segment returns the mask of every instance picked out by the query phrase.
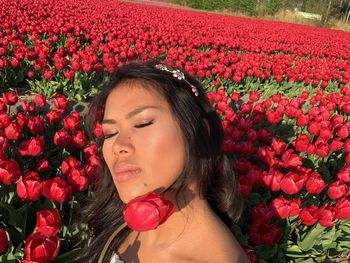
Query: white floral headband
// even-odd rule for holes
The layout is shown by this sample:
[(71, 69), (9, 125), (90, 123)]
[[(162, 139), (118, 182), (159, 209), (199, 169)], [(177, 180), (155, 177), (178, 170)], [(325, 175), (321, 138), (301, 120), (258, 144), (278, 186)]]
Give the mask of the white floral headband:
[(193, 85), (188, 82), (185, 77), (184, 73), (177, 69), (169, 69), (166, 65), (162, 64), (158, 64), (154, 67), (160, 70), (168, 72), (173, 74), (173, 77), (177, 78), (179, 80), (184, 80), (191, 88), (191, 89), (195, 96), (199, 96), (198, 89)]

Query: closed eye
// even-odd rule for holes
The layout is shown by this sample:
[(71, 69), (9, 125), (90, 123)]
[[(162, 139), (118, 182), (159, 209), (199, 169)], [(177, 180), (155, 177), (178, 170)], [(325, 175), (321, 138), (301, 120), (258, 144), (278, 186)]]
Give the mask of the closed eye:
[(104, 137), (104, 139), (108, 139), (118, 134), (120, 132), (116, 132), (109, 134), (105, 134)]
[[(152, 120), (150, 121), (145, 122), (143, 123), (137, 124), (133, 127), (138, 128), (142, 128), (150, 125), (153, 124), (154, 121)], [(104, 139), (108, 139), (114, 136), (119, 134), (118, 130), (117, 132), (112, 133), (108, 134), (105, 134)]]
[(153, 124), (153, 120), (149, 121), (146, 121), (148, 122), (138, 124), (133, 127), (137, 128), (142, 128), (150, 125)]

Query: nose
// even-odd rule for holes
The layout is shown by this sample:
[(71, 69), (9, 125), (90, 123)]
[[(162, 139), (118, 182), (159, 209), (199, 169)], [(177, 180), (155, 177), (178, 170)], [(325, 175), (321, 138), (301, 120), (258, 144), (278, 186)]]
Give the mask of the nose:
[(119, 157), (123, 156), (127, 156), (132, 154), (134, 152), (135, 148), (132, 142), (131, 136), (126, 134), (121, 134), (119, 133), (116, 137), (113, 143), (112, 150), (114, 155)]

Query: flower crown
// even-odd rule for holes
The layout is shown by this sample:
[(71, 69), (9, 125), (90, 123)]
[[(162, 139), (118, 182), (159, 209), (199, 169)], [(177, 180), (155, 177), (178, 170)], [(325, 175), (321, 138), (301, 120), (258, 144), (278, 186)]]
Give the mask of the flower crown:
[(171, 69), (167, 66), (163, 64), (159, 64), (155, 65), (155, 68), (159, 69), (159, 70), (168, 72), (173, 74), (173, 77), (177, 78), (178, 80), (182, 80), (186, 82), (191, 88), (192, 91), (196, 97), (199, 96), (198, 90), (195, 86), (191, 84), (186, 80), (185, 75), (184, 73), (177, 69)]

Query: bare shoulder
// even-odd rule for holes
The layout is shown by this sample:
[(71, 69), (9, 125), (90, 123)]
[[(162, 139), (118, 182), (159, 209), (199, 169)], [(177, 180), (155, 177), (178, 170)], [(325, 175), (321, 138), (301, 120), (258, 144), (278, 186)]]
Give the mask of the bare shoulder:
[(201, 258), (197, 258), (196, 263), (214, 262), (227, 263), (249, 263), (248, 259), (242, 248), (229, 229), (225, 225), (216, 228), (214, 227), (211, 232), (211, 233), (203, 235), (203, 239), (200, 245), (203, 247), (203, 251), (206, 251)]
[(214, 217), (207, 220), (201, 224), (197, 224), (184, 239), (183, 246), (182, 255), (186, 255), (187, 261), (185, 262), (198, 263), (210, 263), (214, 262), (227, 263), (248, 263), (250, 262), (240, 245), (228, 227), (217, 217)]

